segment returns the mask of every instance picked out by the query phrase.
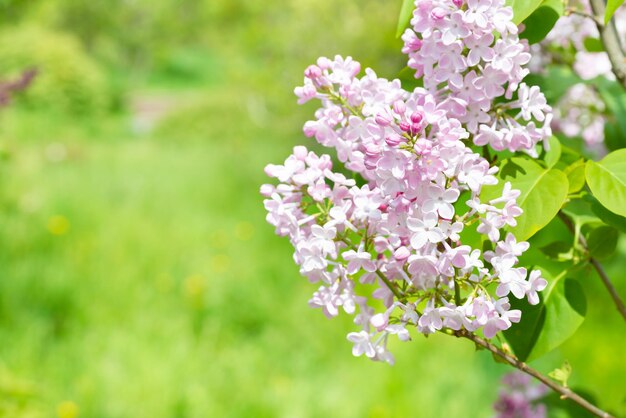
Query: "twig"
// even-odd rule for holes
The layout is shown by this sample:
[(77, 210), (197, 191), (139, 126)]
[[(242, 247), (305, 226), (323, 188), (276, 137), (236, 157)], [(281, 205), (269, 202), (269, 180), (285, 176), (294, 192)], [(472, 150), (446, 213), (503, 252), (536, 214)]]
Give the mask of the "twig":
[(503, 351), (498, 347), (491, 343), (465, 330), (453, 331), (456, 337), (469, 339), (478, 345), (488, 350), (512, 366), (540, 381), (551, 389), (560, 394), (562, 399), (568, 398), (596, 416), (603, 418), (614, 418), (613, 416), (592, 404), (568, 388), (558, 384), (539, 372), (513, 356)]
[[(590, 257), (589, 262), (595, 269), (611, 297), (617, 309), (625, 321), (626, 319), (626, 306), (610, 280), (603, 267), (597, 259)], [(575, 236), (575, 226), (574, 226), (570, 218), (562, 212), (559, 212), (558, 216)], [(586, 240), (580, 233), (578, 239), (582, 247), (586, 250), (588, 249)]]
[(596, 25), (599, 26), (604, 26), (604, 23), (602, 19), (598, 17), (578, 9), (567, 7), (564, 11), (564, 15), (567, 16), (573, 14), (581, 16), (593, 20)]
[[(593, 15), (597, 18), (594, 21), (599, 31), (601, 40), (608, 55), (612, 67), (612, 71), (622, 86), (626, 89), (626, 62), (624, 57), (624, 53), (616, 27), (613, 18), (606, 25), (602, 24), (605, 14), (605, 4), (604, 0), (589, 0)], [(598, 19), (601, 19), (599, 23)]]

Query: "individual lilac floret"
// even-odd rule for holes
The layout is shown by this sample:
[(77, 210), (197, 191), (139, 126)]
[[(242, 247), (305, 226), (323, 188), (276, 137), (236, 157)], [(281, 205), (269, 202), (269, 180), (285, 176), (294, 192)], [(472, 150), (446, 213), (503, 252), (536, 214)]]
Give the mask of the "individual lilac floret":
[(494, 405), (494, 410), (497, 412), (495, 418), (545, 418), (547, 414), (546, 406), (539, 401), (548, 392), (548, 388), (542, 384), (534, 383), (530, 377), (520, 372), (514, 372), (506, 375), (502, 378), (502, 385), (499, 396)]

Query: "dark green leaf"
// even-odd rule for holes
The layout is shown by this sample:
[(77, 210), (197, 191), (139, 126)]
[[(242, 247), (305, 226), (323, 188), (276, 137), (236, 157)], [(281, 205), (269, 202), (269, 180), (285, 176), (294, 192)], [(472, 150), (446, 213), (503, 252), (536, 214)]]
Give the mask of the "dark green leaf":
[(587, 183), (593, 194), (603, 206), (615, 213), (622, 216), (626, 216), (626, 149), (621, 149), (611, 153), (601, 160), (597, 162), (589, 160), (586, 165), (585, 175)]
[(610, 257), (616, 250), (618, 238), (618, 230), (610, 226), (602, 225), (592, 230), (587, 237), (587, 247), (590, 255), (595, 258), (600, 259), (604, 259)]
[(561, 0), (543, 0), (538, 8), (531, 13), (524, 21), (525, 29), (520, 35), (520, 38), (527, 39), (530, 44), (538, 43), (544, 39), (547, 34), (551, 31), (557, 21), (563, 14), (563, 4)]
[(621, 232), (626, 233), (626, 218), (622, 216), (616, 214), (610, 211), (603, 206), (594, 198), (591, 204), (591, 208), (594, 214), (606, 224), (614, 227), (621, 231)]
[(408, 91), (412, 91), (418, 87), (423, 87), (423, 78), (418, 78), (420, 79), (415, 78), (415, 70), (408, 67), (403, 68), (398, 75), (398, 77), (401, 82), (402, 88)]
[(396, 38), (400, 37), (408, 26), (412, 16), (412, 13), (415, 7), (413, 0), (403, 0), (400, 11), (399, 16), (396, 33)]
[(583, 42), (585, 49), (589, 52), (604, 52), (604, 48), (601, 40), (598, 38), (586, 37)]
[(513, 309), (521, 309), (523, 313), (522, 320), (503, 333), (518, 358), (523, 361), (528, 361), (538, 358), (556, 348), (572, 336), (582, 323), (586, 314), (586, 300), (581, 286), (576, 280), (564, 278), (564, 273), (558, 277), (550, 281), (548, 287), (540, 294), (542, 300), (539, 305), (531, 306), (524, 300), (513, 300), (511, 304)]
[(547, 256), (551, 258), (556, 260), (561, 261), (571, 260), (573, 256), (572, 243), (570, 242), (556, 241), (545, 246), (540, 248), (541, 252)]

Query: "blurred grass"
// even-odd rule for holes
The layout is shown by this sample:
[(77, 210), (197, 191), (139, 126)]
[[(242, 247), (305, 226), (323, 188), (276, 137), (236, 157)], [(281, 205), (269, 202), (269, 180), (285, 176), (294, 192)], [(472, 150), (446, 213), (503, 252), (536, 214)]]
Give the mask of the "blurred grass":
[[(353, 357), (344, 335), (353, 329), (349, 316), (329, 321), (305, 304), (316, 287), (299, 277), (288, 242), (273, 235), (272, 228), (265, 223), (259, 188), (265, 163), (282, 161), (295, 143), (314, 145), (301, 134), (301, 126), (311, 115), (315, 106), (296, 107), (292, 92), (306, 65), (319, 55), (348, 54), (392, 77), (403, 65), (394, 35), (396, 8), (374, 0), (350, 4), (312, 0), (268, 3), (218, 1), (201, 43), (168, 57), (158, 71), (127, 77), (129, 107), (115, 114), (76, 117), (51, 109), (9, 108), (0, 115), (3, 160), (0, 169), (0, 416), (13, 417), (322, 417), (490, 417), (499, 376), (508, 370), (483, 352), (476, 353), (469, 343), (440, 336), (420, 338), (409, 344), (394, 343), (395, 368)], [(546, 373), (568, 358), (574, 367), (572, 386), (583, 385), (605, 405), (624, 413), (623, 327), (602, 288), (591, 276), (585, 284), (590, 299), (588, 320), (577, 335), (537, 365)], [(143, 110), (133, 108), (132, 101), (162, 102), (163, 114), (148, 115), (148, 123), (137, 120)], [(614, 274), (623, 293), (626, 287), (618, 265)]]

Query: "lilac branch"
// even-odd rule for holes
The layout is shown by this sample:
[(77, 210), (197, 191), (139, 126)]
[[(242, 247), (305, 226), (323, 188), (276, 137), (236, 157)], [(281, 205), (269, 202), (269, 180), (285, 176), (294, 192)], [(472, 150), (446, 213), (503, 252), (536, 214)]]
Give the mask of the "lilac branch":
[(503, 351), (498, 347), (488, 341), (481, 338), (476, 335), (465, 330), (453, 331), (453, 333), (456, 337), (469, 339), (479, 346), (484, 348), (510, 365), (538, 380), (560, 395), (562, 399), (570, 399), (591, 413), (598, 417), (605, 418), (615, 418), (610, 414), (600, 409), (570, 389), (556, 383), (549, 378), (538, 371), (532, 368), (525, 363), (520, 361), (515, 357)]
[(599, 32), (602, 43), (611, 63), (612, 71), (621, 85), (626, 89), (626, 62), (623, 49), (621, 43), (613, 18), (606, 25), (601, 23), (605, 15), (605, 0), (590, 0), (590, 4), (596, 25)]

